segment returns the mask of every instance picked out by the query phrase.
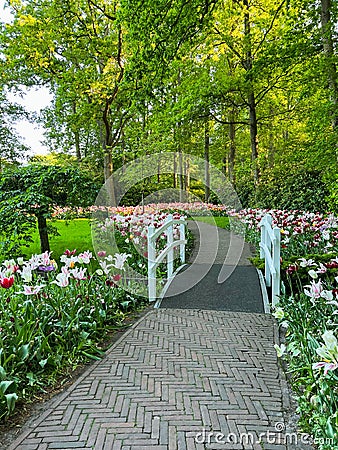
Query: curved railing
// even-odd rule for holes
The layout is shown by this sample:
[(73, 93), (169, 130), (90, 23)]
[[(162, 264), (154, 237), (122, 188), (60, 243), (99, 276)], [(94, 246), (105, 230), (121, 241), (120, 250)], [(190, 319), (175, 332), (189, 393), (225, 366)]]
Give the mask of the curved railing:
[[(180, 260), (183, 265), (185, 261), (185, 247), (186, 243), (185, 234), (185, 229), (186, 223), (185, 219), (174, 219), (172, 215), (168, 215), (164, 224), (159, 228), (155, 228), (152, 224), (148, 228), (148, 297), (150, 302), (155, 301), (157, 297), (156, 292), (156, 270), (158, 265), (167, 257), (167, 284), (173, 278), (174, 268), (174, 248), (180, 246)], [(165, 248), (161, 250), (159, 254), (156, 257), (156, 239), (164, 232), (166, 233), (167, 241)], [(179, 239), (174, 239), (174, 231), (173, 227), (175, 224), (179, 224)]]

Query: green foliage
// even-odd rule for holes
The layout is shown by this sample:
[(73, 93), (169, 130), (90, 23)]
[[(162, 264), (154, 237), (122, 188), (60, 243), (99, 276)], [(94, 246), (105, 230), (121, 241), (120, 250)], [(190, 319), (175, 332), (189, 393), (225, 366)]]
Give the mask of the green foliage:
[(40, 240), (41, 238), (41, 230), (39, 220), (50, 218), (54, 207), (70, 205), (79, 206), (87, 206), (93, 203), (98, 189), (93, 183), (90, 177), (75, 168), (68, 167), (35, 165), (31, 165), (4, 172), (0, 178), (0, 234), (5, 237), (2, 246), (2, 256), (12, 256), (18, 253), (23, 245), (31, 242), (31, 234), (34, 230), (37, 219), (39, 224)]
[(322, 340), (322, 334), (331, 327), (327, 322), (327, 318), (332, 316), (334, 308), (323, 299), (317, 299), (315, 303), (307, 296), (301, 293), (291, 296), (282, 296), (279, 306), (279, 312), (281, 319), (287, 326), (287, 334), (286, 338), (287, 350), (288, 372), (298, 402), (301, 415), (301, 424), (304, 430), (316, 438), (320, 449), (327, 450), (334, 448), (338, 445), (337, 426), (337, 400), (338, 396), (337, 385), (338, 378), (334, 371), (330, 371), (326, 376), (312, 369), (313, 362), (318, 360), (317, 350)]
[(23, 157), (29, 149), (23, 142), (17, 131), (13, 125), (14, 120), (27, 119), (28, 115), (21, 106), (11, 103), (6, 97), (3, 91), (2, 84), (4, 81), (3, 78), (0, 82), (0, 111), (2, 119), (0, 125), (0, 174), (7, 165), (17, 164), (18, 159)]
[[(336, 155), (337, 127), (335, 121), (337, 98), (337, 72), (336, 30), (337, 8), (331, 1), (325, 35), (321, 24), (323, 3), (268, 0), (248, 2), (248, 8), (243, 8), (241, 2), (196, 0), (168, 2), (161, 0), (143, 2), (133, 1), (88, 3), (71, 1), (66, 4), (50, 0), (42, 3), (28, 1), (15, 6), (14, 23), (2, 28), (2, 43), (4, 83), (17, 89), (21, 85), (48, 84), (55, 97), (52, 104), (41, 116), (48, 130), (47, 141), (51, 150), (75, 153), (77, 162), (101, 175), (105, 160), (105, 179), (109, 175), (111, 161), (114, 169), (140, 155), (176, 150), (203, 156), (205, 141), (205, 124), (209, 127), (210, 161), (225, 172), (237, 189), (243, 205), (262, 205), (316, 209), (322, 205), (323, 192), (330, 209), (336, 208)], [(252, 153), (252, 130), (257, 127), (255, 139), (258, 156)], [(133, 192), (126, 200), (128, 204), (133, 202)], [(252, 179), (255, 172), (261, 177), (259, 181)], [(155, 187), (149, 184), (147, 194)], [(318, 181), (312, 185), (309, 177)]]
[(257, 189), (256, 198), (256, 206), (263, 208), (290, 209), (288, 210), (297, 209), (307, 211), (315, 211), (324, 212), (328, 210), (326, 200), (329, 194), (321, 172), (315, 170), (307, 169), (301, 167), (290, 171), (284, 170), (277, 171), (266, 179), (262, 179)]
[(41, 275), (34, 270), (32, 283), (43, 286), (43, 292), (30, 295), (22, 295), (22, 282), (16, 273), (14, 286), (8, 289), (0, 288), (0, 307), (2, 312), (0, 323), (0, 417), (11, 414), (17, 400), (27, 400), (47, 386), (52, 385), (56, 379), (89, 358), (98, 360), (103, 353), (99, 344), (109, 331), (121, 327), (129, 312), (141, 307), (144, 303), (141, 299), (131, 296), (104, 277), (93, 273), (88, 279), (80, 280), (71, 279), (68, 287), (60, 287), (52, 283), (54, 274)]

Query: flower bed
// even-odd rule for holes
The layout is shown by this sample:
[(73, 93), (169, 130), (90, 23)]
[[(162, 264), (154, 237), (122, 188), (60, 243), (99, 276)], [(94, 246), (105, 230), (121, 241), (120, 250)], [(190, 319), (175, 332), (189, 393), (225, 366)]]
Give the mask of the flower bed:
[[(100, 224), (100, 233), (107, 236), (114, 234), (119, 252), (109, 254), (102, 248), (95, 259), (90, 251), (79, 252), (67, 250), (58, 263), (51, 258), (51, 254), (47, 252), (33, 256), (27, 260), (21, 258), (4, 261), (0, 267), (0, 418), (13, 412), (18, 400), (25, 400), (48, 385), (52, 385), (56, 378), (70, 367), (74, 367), (87, 358), (99, 358), (102, 354), (100, 343), (108, 331), (120, 327), (129, 313), (133, 310), (147, 304), (146, 297), (130, 294), (131, 290), (127, 288), (129, 267), (146, 275), (147, 226), (151, 223), (158, 227), (162, 225), (168, 214), (159, 212), (137, 215), (134, 210), (132, 215), (116, 214)], [(157, 243), (160, 248), (164, 237), (160, 236)]]
[(207, 214), (219, 216), (227, 215), (229, 208), (224, 205), (215, 205), (210, 203), (196, 202), (191, 203), (164, 203), (150, 204), (142, 206), (133, 206), (103, 207), (94, 205), (86, 208), (56, 207), (53, 212), (52, 217), (58, 219), (89, 218), (101, 211), (105, 213), (107, 212), (112, 216), (116, 215), (125, 216), (144, 214), (163, 213), (177, 213), (193, 215), (205, 215)]
[(87, 358), (98, 358), (102, 353), (98, 344), (108, 330), (121, 325), (129, 312), (142, 304), (143, 299), (132, 296), (118, 286), (118, 277), (123, 271), (123, 264), (117, 264), (117, 258), (113, 259), (110, 272), (105, 274), (90, 269), (94, 259), (89, 251), (78, 255), (68, 251), (68, 255), (64, 255), (59, 266), (51, 259), (49, 253), (34, 256), (27, 261), (21, 259), (5, 261), (0, 270), (0, 305), (1, 310), (0, 347), (0, 412), (1, 416), (11, 413), (14, 409), (17, 400), (27, 398), (45, 385), (52, 383), (65, 367), (74, 366)]

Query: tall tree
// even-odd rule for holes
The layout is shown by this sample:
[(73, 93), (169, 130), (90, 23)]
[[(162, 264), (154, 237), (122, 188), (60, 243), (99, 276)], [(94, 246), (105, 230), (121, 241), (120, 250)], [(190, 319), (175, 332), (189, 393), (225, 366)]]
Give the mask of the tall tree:
[(323, 49), (325, 57), (325, 61), (327, 69), (327, 76), (330, 92), (330, 96), (332, 103), (332, 125), (334, 129), (338, 127), (338, 88), (337, 65), (337, 58), (334, 49), (334, 28), (335, 24), (332, 18), (332, 0), (321, 0), (321, 21), (323, 45)]

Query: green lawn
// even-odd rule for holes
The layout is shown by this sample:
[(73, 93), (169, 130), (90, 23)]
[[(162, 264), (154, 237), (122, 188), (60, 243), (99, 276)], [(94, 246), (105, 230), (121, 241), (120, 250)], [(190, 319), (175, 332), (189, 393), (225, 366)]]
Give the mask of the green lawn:
[(203, 222), (217, 226), (221, 228), (229, 229), (229, 218), (227, 217), (221, 216), (223, 217), (203, 216), (198, 216), (193, 218), (195, 220)]
[[(90, 222), (89, 219), (74, 219), (69, 221), (62, 220), (58, 220), (52, 223), (58, 230), (60, 236), (50, 236), (50, 247), (53, 252), (52, 257), (57, 261), (67, 248), (71, 250), (77, 249), (77, 253), (87, 250), (93, 251)], [(29, 257), (35, 253), (40, 253), (40, 245), (38, 231), (36, 230), (32, 237), (34, 241), (28, 248), (23, 246), (22, 250), (25, 255)]]
[[(50, 236), (50, 245), (52, 252), (52, 257), (57, 261), (67, 248), (71, 250), (77, 249), (77, 253), (87, 250), (93, 251), (90, 221), (89, 219), (75, 219), (68, 221), (62, 220), (58, 220), (52, 223), (58, 230), (60, 236)], [(223, 217), (199, 216), (193, 218), (196, 220), (215, 225), (222, 228), (229, 228), (229, 217)], [(30, 247), (22, 247), (23, 253), (28, 257), (36, 253), (40, 253), (40, 244), (37, 229), (31, 238), (35, 241), (28, 246)]]

